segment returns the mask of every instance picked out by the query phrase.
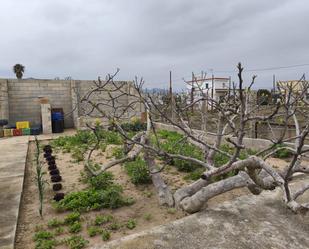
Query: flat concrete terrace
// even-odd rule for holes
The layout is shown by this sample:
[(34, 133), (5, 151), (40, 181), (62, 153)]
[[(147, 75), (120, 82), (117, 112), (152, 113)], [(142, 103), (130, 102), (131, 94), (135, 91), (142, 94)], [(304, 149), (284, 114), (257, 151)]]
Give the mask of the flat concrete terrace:
[[(0, 141), (0, 214), (0, 249), (9, 249), (14, 248), (15, 236), (17, 226), (19, 209), (21, 200), (21, 196), (23, 188), (24, 176), (29, 141), (34, 141), (34, 136), (19, 136), (17, 137), (1, 138)], [(74, 134), (75, 130), (72, 129), (60, 134), (40, 135), (38, 137), (39, 140), (49, 140), (61, 136)]]
[(15, 235), (17, 226), (18, 216), (23, 186), (25, 166), (27, 155), (29, 137), (16, 137), (0, 139), (0, 211), (0, 249), (9, 249), (14, 248)]
[[(303, 215), (300, 214), (296, 215), (285, 208), (281, 200), (280, 189), (275, 191), (266, 191), (258, 196), (243, 196), (236, 199), (176, 221), (169, 224), (156, 227), (150, 230), (128, 236), (108, 243), (91, 247), (93, 249), (309, 249), (309, 214)], [(298, 180), (297, 184), (304, 184), (309, 181), (309, 177)], [(309, 192), (303, 198), (303, 200), (309, 201)]]

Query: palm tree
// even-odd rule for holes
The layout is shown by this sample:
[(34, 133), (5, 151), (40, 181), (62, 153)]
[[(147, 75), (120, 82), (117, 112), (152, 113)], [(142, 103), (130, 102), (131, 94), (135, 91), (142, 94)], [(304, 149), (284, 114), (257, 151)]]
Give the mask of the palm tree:
[(17, 78), (20, 79), (23, 77), (23, 74), (25, 70), (25, 66), (24, 66), (21, 64), (15, 64), (13, 68), (14, 73), (15, 73)]

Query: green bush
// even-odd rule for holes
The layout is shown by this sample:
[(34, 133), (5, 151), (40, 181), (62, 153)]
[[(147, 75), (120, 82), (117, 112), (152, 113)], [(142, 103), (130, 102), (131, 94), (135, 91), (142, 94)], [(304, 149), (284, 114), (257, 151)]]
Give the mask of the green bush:
[(113, 131), (109, 131), (102, 129), (101, 128), (99, 132), (98, 132), (100, 139), (106, 143), (106, 144), (110, 144), (121, 145), (123, 143), (123, 139), (119, 132)]
[(179, 133), (174, 131), (160, 130), (157, 133), (158, 137), (161, 139), (166, 139), (174, 141), (177, 141), (183, 138), (183, 135)]
[(194, 172), (189, 172), (185, 177), (184, 175), (184, 180), (191, 180), (195, 181), (199, 179), (200, 179), (200, 178), (202, 174), (205, 170), (204, 168), (199, 168), (193, 171)]
[(72, 236), (65, 241), (67, 245), (70, 249), (81, 249), (85, 247), (86, 247), (86, 245), (90, 242), (86, 240), (81, 236), (75, 236), (77, 235), (73, 236)]
[(51, 239), (54, 238), (54, 234), (48, 231), (44, 231), (43, 230), (36, 232), (33, 238), (34, 241), (45, 240)]
[(115, 221), (111, 223), (108, 227), (109, 229), (115, 231), (115, 230), (119, 230), (121, 226), (118, 222)]
[(58, 227), (64, 224), (64, 223), (63, 221), (56, 219), (58, 218), (54, 218), (50, 220), (49, 220), (47, 225), (49, 228)]
[[(76, 135), (70, 136), (66, 136), (57, 138), (52, 141), (51, 144), (54, 148), (59, 148), (68, 153), (72, 153), (72, 157), (77, 161), (83, 161), (85, 152), (88, 150), (89, 146), (93, 146), (96, 142), (96, 137), (92, 131), (86, 130), (88, 131), (78, 131)], [(104, 152), (106, 148), (107, 144), (115, 144), (119, 145), (123, 143), (123, 139), (119, 133), (112, 131), (107, 131), (99, 127), (97, 131), (100, 141), (99, 148)]]
[(70, 193), (66, 195), (64, 199), (54, 204), (57, 209), (62, 210), (85, 211), (93, 210), (103, 208), (117, 208), (126, 205), (131, 205), (134, 200), (126, 198), (122, 195), (123, 191), (122, 187), (113, 181), (114, 177), (112, 173), (108, 172), (103, 172), (97, 176), (84, 179), (89, 184), (89, 188), (84, 190)]
[(102, 229), (101, 229), (97, 227), (91, 226), (92, 227), (88, 227), (87, 231), (89, 236), (92, 237), (96, 236), (98, 234), (102, 233)]
[(109, 240), (111, 236), (110, 233), (110, 232), (105, 229), (104, 228), (101, 232), (102, 240), (105, 241)]
[(67, 194), (64, 199), (56, 203), (56, 207), (61, 210), (61, 209), (68, 210), (87, 211), (102, 208), (117, 208), (126, 205), (130, 205), (131, 203), (130, 199), (127, 199), (122, 196), (122, 187), (118, 185), (114, 185), (104, 190), (87, 189), (82, 191), (74, 192)]
[(111, 172), (103, 172), (98, 175), (99, 176), (90, 177), (89, 179), (89, 183), (91, 187), (97, 190), (104, 190), (108, 188), (113, 185), (114, 176), (113, 175)]
[(146, 184), (151, 182), (151, 178), (148, 167), (145, 161), (139, 157), (137, 159), (131, 162), (126, 162), (124, 165), (124, 167), (132, 183), (137, 185), (140, 184)]
[[(203, 153), (201, 149), (191, 144), (186, 141), (183, 141), (184, 137), (184, 136), (176, 132), (173, 132), (164, 130), (160, 130), (158, 133), (158, 137), (161, 141), (160, 142), (161, 149), (168, 153), (175, 154), (180, 154), (184, 156), (187, 156), (195, 158), (201, 160), (203, 160)], [(200, 165), (180, 159), (168, 159), (168, 163), (175, 166), (179, 171), (190, 172), (191, 172), (195, 170), (200, 167)]]
[(285, 146), (283, 144), (279, 144), (275, 146), (275, 149), (281, 149), (277, 151), (273, 154), (273, 157), (278, 158), (285, 159), (283, 158), (288, 158), (292, 156), (292, 152), (289, 150), (283, 147)]
[(141, 120), (138, 119), (132, 122), (129, 122), (121, 124), (121, 128), (125, 131), (129, 132), (130, 131), (138, 132), (139, 131), (143, 131), (147, 129), (147, 125), (146, 123), (142, 123)]
[(69, 228), (69, 232), (72, 233), (77, 233), (81, 231), (82, 230), (82, 226), (80, 222), (76, 221), (70, 225)]
[(40, 240), (36, 241), (35, 245), (35, 249), (54, 249), (57, 245), (57, 241), (53, 239), (49, 240)]
[(64, 228), (62, 227), (57, 227), (54, 232), (56, 236), (57, 235), (60, 235), (64, 233)]
[(126, 222), (126, 226), (127, 228), (132, 230), (133, 229), (136, 227), (136, 220), (132, 219), (130, 219)]
[(80, 221), (80, 213), (78, 212), (73, 212), (69, 214), (68, 214), (65, 218), (64, 220), (65, 224), (72, 224), (76, 222)]
[(116, 158), (116, 159), (120, 159), (124, 157), (125, 156), (123, 148), (115, 147), (117, 148), (113, 148), (112, 156)]
[(95, 219), (94, 224), (97, 226), (108, 223), (109, 222), (113, 220), (113, 216), (109, 215), (97, 215)]

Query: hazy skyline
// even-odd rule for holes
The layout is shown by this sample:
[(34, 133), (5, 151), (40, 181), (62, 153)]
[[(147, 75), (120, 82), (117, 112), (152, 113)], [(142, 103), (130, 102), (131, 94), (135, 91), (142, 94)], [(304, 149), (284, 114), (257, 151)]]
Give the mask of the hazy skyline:
[(51, 0), (2, 0), (0, 22), (1, 37), (0, 44), (0, 77), (15, 77), (12, 71), (13, 64), (22, 63), (26, 68), (24, 78), (50, 78), (70, 76), (75, 79), (92, 79), (112, 73), (120, 67), (119, 80), (131, 80), (136, 76), (143, 76), (146, 82), (146, 87), (167, 87), (169, 76), (169, 69), (173, 71), (174, 88), (184, 88), (183, 77), (189, 79), (192, 71), (198, 75), (202, 70), (219, 77), (231, 77), (236, 80), (233, 70), (240, 60), (247, 69), (259, 69), (304, 64), (308, 65), (291, 68), (246, 72), (246, 80), (253, 74), (258, 74), (256, 87), (271, 87), (273, 73), (279, 79), (284, 80), (300, 78), (303, 73), (309, 73), (309, 36), (308, 31), (309, 21), (307, 17), (309, 6), (309, 0), (232, 0), (219, 0), (215, 1), (203, 0), (171, 0), (167, 1), (159, 0), (131, 1), (119, 0), (73, 0), (69, 1)]

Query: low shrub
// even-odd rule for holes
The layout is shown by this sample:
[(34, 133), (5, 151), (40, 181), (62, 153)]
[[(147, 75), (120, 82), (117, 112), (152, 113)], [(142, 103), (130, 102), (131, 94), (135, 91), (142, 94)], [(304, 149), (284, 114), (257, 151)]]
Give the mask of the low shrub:
[(60, 235), (64, 233), (64, 228), (62, 227), (57, 227), (54, 232), (56, 236), (57, 235)]
[(76, 222), (80, 221), (80, 213), (78, 212), (73, 212), (69, 214), (68, 214), (65, 218), (64, 220), (65, 224), (72, 224)]
[(150, 173), (145, 161), (139, 157), (137, 159), (131, 162), (126, 162), (124, 165), (124, 167), (127, 173), (130, 178), (130, 181), (134, 184), (138, 185), (139, 184), (146, 184), (151, 183), (151, 178)]
[(78, 221), (76, 221), (70, 225), (68, 230), (69, 230), (70, 233), (77, 233), (81, 231), (82, 230), (82, 226), (80, 222)]
[(102, 240), (105, 241), (109, 240), (111, 236), (110, 233), (110, 232), (105, 229), (104, 228), (101, 232)]
[(185, 177), (184, 175), (184, 180), (191, 180), (195, 181), (199, 179), (200, 179), (201, 175), (205, 170), (204, 168), (198, 168), (192, 172), (189, 172)]
[(97, 215), (95, 219), (94, 224), (97, 226), (108, 223), (109, 222), (113, 220), (113, 216), (109, 215)]
[(102, 233), (102, 229), (99, 228), (94, 226), (90, 226), (89, 228), (88, 226), (87, 232), (90, 237), (93, 237), (101, 233)]
[(34, 241), (45, 240), (51, 239), (54, 238), (54, 234), (53, 233), (48, 231), (41, 230), (37, 232), (36, 232), (33, 238)]
[(116, 159), (120, 159), (124, 157), (125, 156), (123, 148), (118, 147), (115, 147), (114, 149), (113, 147), (112, 156), (115, 157)]
[(274, 153), (273, 156), (273, 157), (282, 159), (291, 157), (292, 156), (292, 152), (289, 150), (283, 147), (285, 146), (281, 144), (279, 144), (275, 146), (275, 149), (280, 149)]
[(54, 219), (49, 220), (47, 225), (49, 228), (53, 228), (58, 227), (64, 224), (64, 221), (59, 220), (56, 218), (52, 218)]
[(56, 248), (57, 244), (58, 244), (56, 240), (52, 239), (47, 239), (49, 240), (40, 240), (36, 241), (35, 245), (35, 249), (52, 249)]
[(66, 245), (71, 249), (81, 249), (86, 247), (86, 245), (90, 242), (86, 240), (81, 236), (78, 236), (74, 235), (76, 236), (71, 236), (71, 237), (65, 240)]
[(143, 218), (147, 221), (150, 221), (152, 219), (152, 215), (149, 213), (145, 214), (144, 214)]
[(91, 187), (97, 190), (105, 190), (111, 186), (113, 185), (114, 176), (113, 175), (111, 172), (103, 172), (97, 176), (91, 177), (89, 179), (89, 183)]
[(102, 208), (117, 208), (122, 206), (131, 204), (131, 200), (123, 197), (122, 194), (123, 191), (120, 185), (114, 185), (104, 190), (87, 189), (82, 191), (74, 192), (67, 194), (64, 199), (56, 204), (56, 208), (60, 209), (68, 210), (87, 211)]
[(136, 132), (141, 131), (145, 131), (147, 129), (147, 125), (146, 123), (142, 123), (140, 119), (138, 119), (134, 120), (134, 121), (121, 124), (121, 128), (125, 131), (129, 132), (130, 131)]
[(115, 221), (111, 223), (108, 227), (109, 229), (115, 231), (115, 230), (119, 230), (121, 226), (118, 222)]
[(132, 230), (133, 229), (136, 227), (136, 220), (132, 219), (130, 219), (126, 222), (126, 226), (127, 228)]

